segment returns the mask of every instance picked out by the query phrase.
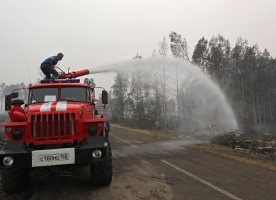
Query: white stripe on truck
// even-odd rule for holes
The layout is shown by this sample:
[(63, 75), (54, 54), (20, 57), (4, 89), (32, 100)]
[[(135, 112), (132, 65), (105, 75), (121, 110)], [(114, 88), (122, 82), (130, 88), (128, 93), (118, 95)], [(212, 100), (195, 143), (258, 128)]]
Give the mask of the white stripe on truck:
[(56, 107), (56, 111), (66, 111), (67, 109), (67, 102), (65, 101), (60, 101), (62, 102), (57, 102)]
[(51, 111), (51, 107), (53, 103), (54, 102), (46, 102), (48, 103), (43, 103), (40, 108), (40, 112), (44, 112)]

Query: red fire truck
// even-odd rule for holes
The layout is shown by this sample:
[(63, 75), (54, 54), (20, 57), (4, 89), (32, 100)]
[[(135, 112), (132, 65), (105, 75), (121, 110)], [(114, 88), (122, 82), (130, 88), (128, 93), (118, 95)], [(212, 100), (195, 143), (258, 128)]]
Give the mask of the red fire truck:
[[(4, 147), (0, 152), (1, 183), (5, 192), (10, 193), (22, 191), (27, 186), (30, 179), (32, 170), (45, 167), (71, 171), (73, 166), (80, 165), (86, 165), (90, 167), (92, 185), (101, 186), (109, 185), (112, 180), (112, 158), (111, 147), (108, 139), (109, 131), (109, 124), (106, 118), (98, 114), (97, 100), (95, 96), (96, 85), (87, 78), (84, 83), (80, 83), (80, 79), (76, 78), (90, 73), (88, 69), (72, 72), (62, 73), (59, 79), (55, 80), (43, 80), (37, 84), (30, 85), (28, 89), (28, 101), (26, 102), (18, 98), (18, 91), (12, 91), (11, 94), (5, 96), (5, 108), (9, 115), (11, 121), (1, 124), (4, 128), (7, 141)], [(100, 88), (102, 93), (102, 108), (108, 103), (107, 92), (104, 88)]]

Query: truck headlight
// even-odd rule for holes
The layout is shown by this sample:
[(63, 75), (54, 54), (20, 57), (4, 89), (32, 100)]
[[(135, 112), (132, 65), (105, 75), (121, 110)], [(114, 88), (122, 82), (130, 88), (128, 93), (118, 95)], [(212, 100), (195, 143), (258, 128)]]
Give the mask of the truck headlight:
[(102, 157), (102, 152), (99, 150), (95, 150), (94, 152), (93, 150), (92, 157), (97, 159)]
[(19, 129), (15, 129), (13, 130), (12, 131), (12, 136), (14, 140), (20, 140), (22, 137), (23, 136), (23, 132)]
[(4, 157), (2, 162), (5, 167), (9, 167), (12, 166), (13, 162), (14, 162), (13, 158), (9, 156), (6, 156)]

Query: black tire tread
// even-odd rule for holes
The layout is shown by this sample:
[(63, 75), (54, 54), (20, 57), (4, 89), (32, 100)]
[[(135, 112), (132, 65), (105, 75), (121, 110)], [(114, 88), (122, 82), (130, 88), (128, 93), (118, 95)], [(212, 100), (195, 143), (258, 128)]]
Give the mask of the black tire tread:
[(98, 162), (91, 164), (90, 168), (92, 183), (93, 185), (98, 187), (110, 185), (110, 184), (112, 181), (112, 156), (111, 147), (109, 143), (108, 150), (108, 158), (104, 161)]

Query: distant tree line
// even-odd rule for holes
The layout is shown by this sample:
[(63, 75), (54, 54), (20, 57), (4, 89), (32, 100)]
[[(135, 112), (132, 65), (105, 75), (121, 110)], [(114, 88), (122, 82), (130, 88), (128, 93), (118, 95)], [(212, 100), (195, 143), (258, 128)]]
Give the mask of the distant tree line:
[(271, 56), (267, 49), (262, 52), (259, 50), (257, 45), (249, 46), (246, 39), (239, 38), (233, 48), (231, 48), (229, 41), (220, 35), (212, 38), (209, 42), (206, 38), (201, 38), (198, 42), (193, 52), (192, 61), (202, 67), (203, 71), (214, 80), (216, 81), (227, 97), (233, 108), (241, 128), (242, 128), (248, 132), (257, 131), (275, 131), (276, 117), (276, 59)]
[[(274, 132), (276, 129), (276, 59), (271, 56), (267, 49), (262, 52), (259, 50), (257, 45), (250, 46), (246, 39), (238, 38), (234, 47), (231, 47), (229, 41), (220, 35), (212, 37), (209, 41), (204, 37), (199, 40), (195, 47), (190, 60), (186, 39), (176, 32), (172, 32), (168, 35), (170, 40), (168, 43), (165, 36), (160, 42), (158, 49), (153, 51), (152, 56), (167, 56), (169, 49), (173, 56), (194, 63), (209, 77), (216, 82), (226, 96), (228, 101), (233, 109), (240, 128), (247, 132), (262, 131)], [(157, 120), (159, 128), (167, 128), (171, 129), (178, 128), (181, 121), (177, 120), (181, 115), (179, 106), (180, 96), (185, 94), (177, 94), (176, 99), (170, 99), (168, 94), (166, 83), (165, 72), (155, 76), (154, 78), (149, 78), (147, 73), (140, 72), (131, 74), (121, 73), (117, 73), (114, 83), (110, 92), (111, 100), (110, 108), (112, 115), (112, 120), (121, 123), (127, 123), (134, 126), (147, 127), (154, 127)], [(135, 59), (139, 59), (136, 55)], [(179, 86), (177, 85), (177, 91)]]

